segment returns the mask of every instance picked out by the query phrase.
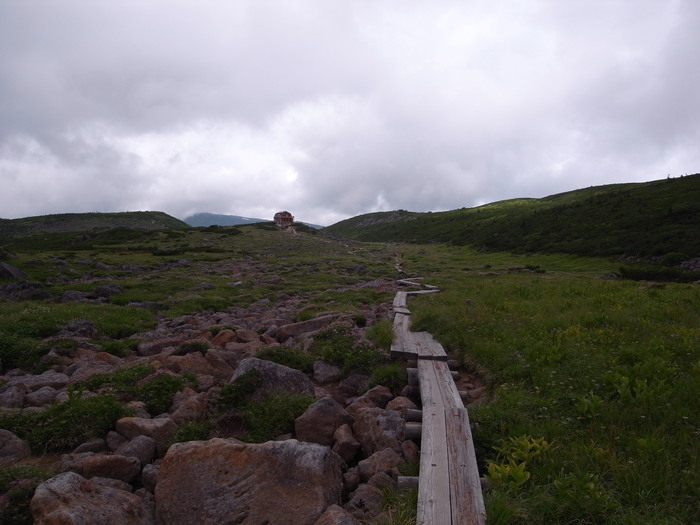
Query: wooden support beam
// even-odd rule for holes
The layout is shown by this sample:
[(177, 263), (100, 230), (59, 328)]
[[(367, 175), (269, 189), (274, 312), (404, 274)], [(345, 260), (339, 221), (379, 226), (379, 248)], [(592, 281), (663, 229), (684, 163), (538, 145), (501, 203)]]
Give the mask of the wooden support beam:
[(399, 491), (406, 490), (414, 489), (418, 489), (419, 483), (419, 476), (398, 476), (398, 487)]
[(405, 433), (404, 435), (405, 439), (420, 440), (422, 435), (422, 423), (418, 422), (406, 422), (405, 427)]
[(406, 409), (405, 414), (405, 420), (409, 422), (418, 422), (422, 421), (422, 410), (416, 409)]

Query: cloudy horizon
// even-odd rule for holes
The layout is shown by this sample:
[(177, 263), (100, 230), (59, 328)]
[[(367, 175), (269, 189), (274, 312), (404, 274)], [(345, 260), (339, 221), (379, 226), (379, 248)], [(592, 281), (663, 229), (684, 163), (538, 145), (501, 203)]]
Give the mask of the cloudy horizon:
[(13, 218), (67, 212), (159, 210), (179, 218), (202, 212), (268, 218), (287, 208), (301, 221), (326, 225), (363, 213), (388, 210), (437, 211), (468, 207), (515, 197), (540, 197), (594, 185), (646, 181), (700, 172), (700, 97), (696, 94), (700, 71), (700, 3), (693, 0), (485, 1), (351, 0), (347, 1), (195, 0), (101, 2), (93, 0), (3, 0), (0, 7), (0, 218)]

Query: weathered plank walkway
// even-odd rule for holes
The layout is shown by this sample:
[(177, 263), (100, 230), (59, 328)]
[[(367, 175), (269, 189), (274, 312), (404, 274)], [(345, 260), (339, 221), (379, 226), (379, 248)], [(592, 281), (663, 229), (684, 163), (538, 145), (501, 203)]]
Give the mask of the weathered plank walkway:
[(485, 510), (468, 416), (447, 363), (447, 355), (443, 347), (427, 332), (410, 332), (410, 312), (406, 305), (407, 295), (438, 292), (436, 288), (416, 283), (415, 279), (399, 281), (402, 285), (425, 287), (421, 290), (397, 292), (393, 305), (394, 317), (394, 340), (391, 350), (392, 358), (417, 359), (418, 379), (422, 402), (421, 452), (418, 493), (417, 524), (422, 525), (483, 525), (485, 521)]

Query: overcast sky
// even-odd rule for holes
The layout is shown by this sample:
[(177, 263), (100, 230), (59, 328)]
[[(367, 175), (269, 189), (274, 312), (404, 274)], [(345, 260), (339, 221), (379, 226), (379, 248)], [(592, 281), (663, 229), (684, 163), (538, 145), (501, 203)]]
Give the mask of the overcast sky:
[(366, 212), (385, 210), (436, 211), (467, 207), (514, 197), (537, 197), (598, 184), (651, 180), (700, 172), (700, 1), (696, 0), (181, 0), (0, 0), (0, 218), (14, 218), (63, 212), (161, 210), (181, 219), (199, 211), (269, 218), (286, 208), (299, 220), (326, 225)]

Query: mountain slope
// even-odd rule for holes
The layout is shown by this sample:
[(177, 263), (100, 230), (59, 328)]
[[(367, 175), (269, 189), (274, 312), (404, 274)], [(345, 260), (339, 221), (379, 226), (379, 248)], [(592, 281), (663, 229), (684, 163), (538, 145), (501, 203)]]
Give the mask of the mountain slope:
[(460, 245), (473, 245), (482, 249), (521, 252), (560, 252), (584, 255), (660, 255), (671, 252), (681, 252), (691, 256), (700, 255), (700, 174), (644, 183), (620, 184), (592, 187), (538, 199), (511, 199), (473, 208), (434, 213), (416, 213), (401, 210), (363, 215), (340, 222), (325, 229), (328, 233), (364, 241), (403, 241), (420, 243), (445, 242)]
[(162, 212), (144, 211), (146, 212), (88, 213), (78, 213), (56, 214), (15, 219), (0, 219), (0, 239), (49, 233), (71, 232), (110, 228), (159, 229), (180, 229), (189, 227), (183, 222)]

